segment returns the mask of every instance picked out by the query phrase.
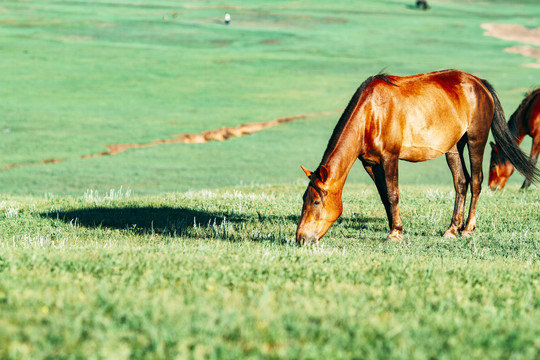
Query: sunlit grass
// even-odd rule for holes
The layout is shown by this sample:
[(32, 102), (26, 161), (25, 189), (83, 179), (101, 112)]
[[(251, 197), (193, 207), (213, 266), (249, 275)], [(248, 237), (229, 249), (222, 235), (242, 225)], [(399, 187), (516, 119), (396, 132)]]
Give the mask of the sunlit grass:
[[(103, 193), (111, 188), (130, 187), (142, 195), (250, 184), (292, 183), (300, 177), (298, 166), (316, 167), (339, 114), (361, 82), (383, 69), (392, 74), (405, 75), (455, 67), (488, 79), (496, 88), (508, 115), (520, 104), (524, 92), (537, 85), (536, 70), (520, 66), (531, 59), (502, 51), (515, 43), (485, 36), (481, 25), (486, 22), (516, 23), (531, 27), (540, 26), (540, 8), (537, 2), (485, 1), (440, 1), (427, 12), (414, 10), (408, 2), (348, 1), (330, 4), (321, 1), (249, 3), (234, 0), (227, 11), (218, 2), (184, 3), (168, 1), (141, 4), (74, 1), (60, 4), (56, 1), (4, 1), (0, 10), (2, 41), (0, 96), (0, 168), (13, 164), (33, 164), (0, 172), (0, 188), (6, 193), (21, 195), (66, 194), (77, 195), (91, 187)], [(110, 144), (149, 143), (157, 139), (171, 139), (177, 134), (191, 133), (290, 116), (336, 110), (336, 114), (307, 119), (218, 144), (174, 144), (127, 151), (115, 156), (87, 159), (80, 156), (104, 152)], [(400, 181), (412, 184), (439, 184), (449, 177), (444, 159), (422, 170), (404, 165)], [(233, 23), (226, 27), (221, 21), (225, 11), (232, 12)], [(369, 183), (369, 177), (352, 175), (350, 182)], [(46, 159), (66, 159), (60, 163), (37, 164)], [(510, 182), (519, 183), (523, 180), (515, 175)], [(530, 150), (530, 141), (523, 147)]]
[[(536, 359), (540, 357), (540, 195), (537, 188), (518, 192), (522, 179), (516, 174), (502, 193), (482, 192), (478, 208), (478, 228), (473, 238), (440, 239), (450, 222), (454, 199), (451, 176), (443, 157), (423, 164), (400, 163), (400, 205), (405, 231), (402, 243), (384, 243), (389, 226), (375, 187), (360, 165), (354, 166), (344, 190), (344, 213), (317, 247), (296, 247), (294, 237), (306, 180), (298, 165), (316, 168), (339, 115), (360, 82), (383, 69), (398, 76), (457, 67), (491, 81), (509, 115), (532, 86), (537, 86), (537, 70), (520, 66), (532, 60), (502, 51), (516, 43), (483, 36), (482, 23), (519, 23), (531, 28), (540, 26), (538, 0), (436, 1), (428, 12), (413, 10), (413, 1), (257, 1), (205, 2), (57, 1), (6, 1), (0, 4), (0, 191), (0, 359), (102, 358), (217, 359), (259, 358), (282, 359), (414, 359)], [(145, 143), (190, 133), (289, 116), (329, 111), (333, 113), (276, 126), (248, 136), (203, 144), (172, 144), (129, 150), (113, 156), (80, 158), (105, 151), (110, 144)], [(232, 12), (232, 24), (226, 28), (221, 21), (225, 11)], [(55, 163), (39, 164), (45, 159), (65, 159)], [(4, 170), (9, 164), (27, 164)]]
[(0, 309), (4, 315), (0, 321), (0, 358), (85, 357), (97, 351), (100, 357), (311, 358), (367, 358), (505, 358), (513, 356), (532, 359), (540, 354), (537, 338), (540, 309), (540, 254), (540, 198), (537, 190), (518, 192), (514, 186), (494, 195), (487, 190), (480, 198), (477, 232), (473, 238), (440, 239), (450, 219), (454, 198), (450, 187), (403, 187), (401, 206), (406, 233), (402, 243), (383, 243), (388, 231), (384, 211), (373, 186), (349, 186), (345, 192), (345, 212), (318, 247), (298, 247), (293, 242), (303, 187), (277, 186), (247, 187), (197, 191), (154, 197), (140, 197), (125, 189), (116, 189), (100, 196), (91, 190), (75, 198), (10, 198), (4, 201), (0, 219)]

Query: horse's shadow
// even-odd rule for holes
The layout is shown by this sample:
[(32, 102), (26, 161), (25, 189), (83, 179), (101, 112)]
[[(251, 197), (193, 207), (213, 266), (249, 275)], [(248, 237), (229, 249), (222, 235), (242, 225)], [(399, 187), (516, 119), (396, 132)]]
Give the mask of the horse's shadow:
[(216, 228), (223, 229), (225, 225), (240, 229), (244, 224), (251, 224), (252, 227), (265, 224), (270, 225), (280, 223), (293, 223), (297, 220), (297, 216), (281, 216), (245, 213), (241, 214), (229, 211), (221, 212), (204, 211), (185, 207), (146, 207), (131, 206), (127, 207), (99, 207), (65, 210), (58, 210), (39, 214), (43, 217), (59, 220), (65, 223), (88, 228), (105, 228), (139, 234), (156, 234), (177, 237), (203, 237), (209, 234), (216, 237), (222, 237), (232, 241), (241, 235), (235, 236), (234, 231), (229, 229), (226, 236), (222, 236), (225, 232), (216, 232)]
[[(239, 233), (243, 227), (248, 227), (253, 229), (264, 228), (270, 231), (277, 229), (287, 229), (279, 232), (273, 240), (282, 243), (287, 242), (286, 238), (294, 238), (294, 230), (300, 214), (280, 216), (270, 214), (252, 213), (238, 213), (229, 211), (221, 212), (213, 212), (183, 207), (146, 207), (130, 206), (128, 207), (99, 207), (65, 210), (59, 210), (42, 213), (41, 217), (59, 220), (67, 224), (89, 228), (102, 228), (123, 231), (140, 235), (149, 234), (157, 234), (166, 236), (196, 238), (210, 236), (226, 240), (233, 241), (242, 239), (245, 235)], [(355, 230), (361, 230), (369, 223), (381, 221), (381, 219), (368, 217), (360, 219), (354, 219), (341, 217), (336, 225), (351, 227)], [(233, 227), (233, 230), (220, 232), (219, 229), (223, 229), (224, 225)]]
[(40, 214), (44, 217), (52, 218), (61, 220), (65, 222), (90, 228), (105, 228), (121, 230), (129, 230), (139, 233), (147, 233), (168, 234), (173, 227), (178, 230), (185, 230), (191, 227), (214, 222), (221, 223), (226, 219), (230, 222), (234, 223), (253, 220), (253, 216), (243, 215), (230, 212), (226, 213), (216, 213), (198, 210), (182, 207), (177, 208), (171, 207), (134, 207), (101, 207), (67, 210), (63, 211), (61, 210)]

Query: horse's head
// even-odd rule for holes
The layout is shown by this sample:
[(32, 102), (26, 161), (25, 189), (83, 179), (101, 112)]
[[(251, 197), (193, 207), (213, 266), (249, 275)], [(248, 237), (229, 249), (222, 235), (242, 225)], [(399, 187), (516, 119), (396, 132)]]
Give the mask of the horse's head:
[(327, 182), (329, 173), (326, 166), (321, 165), (316, 171), (312, 172), (302, 167), (310, 181), (304, 194), (303, 199), (303, 206), (301, 216), (298, 224), (296, 236), (297, 242), (302, 245), (310, 243), (317, 244), (319, 240), (327, 231), (334, 222), (338, 219), (342, 212), (342, 208), (341, 191), (334, 191)]
[(492, 142), (490, 144), (492, 149), (491, 154), (490, 162), (489, 177), (488, 184), (491, 190), (499, 190), (503, 188), (514, 170), (514, 166), (510, 162), (503, 154), (501, 154), (496, 144)]

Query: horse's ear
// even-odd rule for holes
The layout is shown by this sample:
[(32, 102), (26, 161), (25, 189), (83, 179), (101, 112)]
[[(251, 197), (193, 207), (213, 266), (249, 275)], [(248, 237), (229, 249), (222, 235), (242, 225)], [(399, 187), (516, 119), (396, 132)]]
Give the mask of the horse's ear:
[(312, 172), (301, 165), (300, 165), (302, 169), (308, 178), (310, 178), (312, 173)]
[(328, 178), (328, 173), (329, 175), (328, 169), (325, 165), (321, 165), (319, 169), (319, 177), (322, 182), (325, 183)]

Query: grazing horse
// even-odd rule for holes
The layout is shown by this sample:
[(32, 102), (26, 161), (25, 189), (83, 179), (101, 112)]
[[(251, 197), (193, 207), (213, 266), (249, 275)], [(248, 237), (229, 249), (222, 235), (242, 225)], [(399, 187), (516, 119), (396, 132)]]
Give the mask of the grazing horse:
[[(511, 116), (508, 125), (511, 133), (515, 138), (519, 146), (527, 134), (533, 138), (531, 153), (530, 157), (533, 164), (536, 164), (540, 150), (540, 87), (529, 93), (524, 99), (516, 110)], [(499, 149), (496, 144), (491, 143), (492, 150), (491, 155), (489, 177), (489, 187), (493, 190), (502, 189), (514, 171), (514, 166)], [(526, 178), (521, 188), (524, 189), (530, 186), (531, 182)]]
[[(482, 163), (485, 146), (491, 128), (498, 147), (518, 170), (534, 182), (539, 176), (534, 166), (518, 147), (508, 129), (498, 97), (489, 83), (470, 74), (457, 70), (446, 70), (404, 77), (381, 74), (370, 77), (358, 88), (335, 127), (319, 167), (313, 172), (301, 167), (310, 180), (303, 197), (303, 207), (296, 234), (297, 243), (317, 243), (342, 213), (342, 190), (348, 174), (356, 159), (360, 160), (368, 173), (375, 183), (387, 214), (390, 230), (387, 240), (402, 240), (403, 226), (398, 207), (398, 159), (416, 162), (429, 160), (445, 154), (447, 162), (452, 174), (456, 194), (454, 211), (450, 225), (443, 237), (455, 238), (460, 230), (463, 236), (470, 236), (476, 225), (476, 208), (483, 178)], [(468, 219), (463, 228), (465, 200), (469, 183), (472, 196)], [(463, 151), (468, 145), (471, 175), (467, 172)]]

